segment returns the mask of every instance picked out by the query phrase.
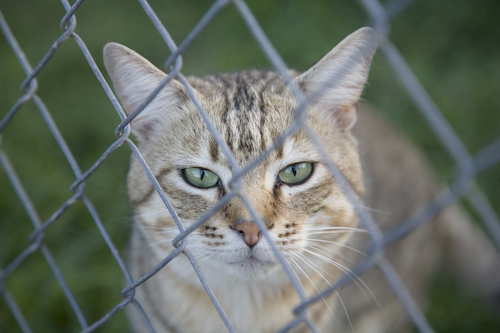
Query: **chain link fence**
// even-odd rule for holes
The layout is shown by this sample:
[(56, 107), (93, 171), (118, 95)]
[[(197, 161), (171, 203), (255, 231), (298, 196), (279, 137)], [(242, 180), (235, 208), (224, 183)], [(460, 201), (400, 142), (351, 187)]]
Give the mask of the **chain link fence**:
[[(63, 13), (59, 26), (62, 31), (34, 67), (24, 52), (29, 46), (18, 43), (15, 33), (9, 27), (9, 17), (0, 13), (0, 27), (8, 46), (2, 52), (9, 52), (16, 57), (5, 66), (21, 66), (24, 76), (19, 97), (7, 110), (0, 110), (0, 162), (3, 172), (11, 185), (2, 182), (1, 194), (6, 197), (16, 194), (15, 209), (27, 212), (22, 221), (3, 218), (1, 224), (11, 224), (10, 231), (19, 223), (20, 232), (0, 235), (1, 249), (9, 255), (2, 257), (0, 272), (0, 293), (6, 306), (1, 308), (0, 323), (14, 320), (22, 332), (36, 332), (38, 325), (30, 320), (33, 315), (26, 315), (32, 297), (41, 296), (29, 286), (31, 275), (37, 275), (36, 267), (30, 271), (23, 268), (34, 261), (48, 265), (53, 280), (57, 281), (57, 287), (63, 301), (46, 306), (69, 306), (74, 317), (68, 316), (60, 321), (78, 322), (80, 332), (91, 332), (105, 326), (122, 314), (125, 307), (135, 306), (148, 327), (148, 315), (134, 299), (134, 290), (178, 255), (186, 256), (200, 278), (229, 331), (233, 330), (224, 312), (206, 282), (196, 260), (185, 246), (184, 238), (208, 219), (208, 215), (186, 230), (178, 220), (180, 234), (174, 241), (178, 248), (138, 281), (132, 277), (120, 252), (124, 241), (123, 234), (100, 217), (97, 201), (89, 192), (89, 182), (103, 169), (115, 169), (106, 162), (128, 148), (138, 160), (167, 207), (173, 209), (130, 136), (130, 122), (168, 81), (163, 82), (142, 105), (128, 116), (124, 112), (94, 58), (100, 62), (101, 54), (92, 54), (78, 33), (77, 17), (80, 11), (92, 10), (96, 3), (77, 0), (73, 5), (62, 0)], [(398, 279), (390, 264), (381, 257), (381, 250), (387, 245), (406, 235), (460, 198), (465, 198), (470, 207), (479, 218), (496, 246), (500, 248), (500, 220), (488, 200), (474, 184), (478, 176), (491, 167), (500, 168), (500, 137), (493, 138), (490, 143), (471, 154), (414, 74), (397, 48), (389, 38), (391, 20), (404, 12), (410, 5), (418, 6), (418, 2), (410, 0), (396, 0), (383, 4), (375, 0), (361, 0), (355, 5), (365, 11), (369, 19), (368, 24), (377, 31), (380, 53), (417, 107), (444, 148), (454, 162), (454, 171), (449, 188), (438, 195), (433, 202), (386, 233), (382, 233), (367, 211), (359, 203), (355, 203), (361, 222), (372, 234), (370, 253), (365, 261), (352, 269), (352, 273), (335, 282), (331, 287), (311, 298), (304, 296), (293, 273), (288, 274), (303, 301), (293, 310), (297, 318), (282, 329), (283, 333), (304, 320), (312, 332), (318, 331), (305, 315), (306, 307), (350, 281), (353, 276), (378, 266), (420, 332), (433, 332), (432, 327)], [(44, 81), (50, 74), (51, 62), (65, 43), (75, 43), (95, 76), (94, 85), (103, 90), (120, 118), (120, 122), (114, 132), (117, 139), (104, 149), (103, 153), (83, 168), (75, 156), (75, 147), (67, 144), (64, 133), (73, 130), (58, 127), (42, 97), (58, 87), (44, 86)], [(77, 246), (90, 247), (89, 243), (74, 244), (71, 239), (74, 235), (58, 231), (60, 238), (51, 238), (50, 233), (58, 224), (65, 225), (79, 213), (89, 217), (94, 223), (93, 227), (86, 226), (85, 232), (98, 233), (107, 246), (122, 275), (112, 282), (114, 290), (121, 285), (124, 276), (127, 285), (121, 292), (121, 301), (89, 318), (79, 296), (75, 295), (74, 286), (78, 285), (78, 295), (84, 294), (87, 280), (61, 270), (61, 261), (71, 261), (71, 258), (62, 259), (60, 252), (69, 254), (79, 251)], [(164, 68), (184, 84), (205, 120), (206, 115), (181, 72), (183, 68), (182, 56), (193, 44), (202, 39), (204, 31), (217, 21), (220, 11), (228, 7), (233, 9), (232, 14), (241, 18), (274, 70), (286, 77), (287, 67), (246, 3), (240, 0), (216, 0), (180, 44), (175, 43), (166, 27), (170, 24), (161, 20), (147, 1), (139, 0), (139, 4), (163, 39), (171, 54), (165, 61)], [(69, 188), (72, 195), (45, 198), (53, 203), (41, 200), (44, 191), (24, 184), (31, 183), (44, 176), (34, 171), (31, 178), (29, 168), (37, 168), (37, 161), (30, 161), (30, 166), (20, 165), (17, 154), (23, 154), (23, 148), (8, 151), (3, 148), (11, 137), (10, 127), (17, 130), (16, 118), (32, 117), (27, 108), (35, 109), (41, 116), (36, 118), (51, 134), (59, 151), (55, 163), (67, 163), (72, 175), (65, 171), (64, 179), (72, 179)], [(12, 287), (17, 292), (11, 292), (10, 282), (14, 280), (25, 286), (32, 294), (18, 294), (19, 287)], [(234, 163), (234, 182), (259, 161), (241, 169)], [(211, 211), (212, 213), (239, 192), (233, 191), (219, 202)], [(328, 168), (342, 185), (342, 175), (332, 163)], [(290, 272), (286, 262), (274, 246), (277, 255), (286, 271)], [(263, 224), (253, 208), (246, 202), (257, 223)], [(222, 148), (226, 145), (213, 128), (213, 134)], [(32, 230), (28, 230), (24, 224), (26, 218), (32, 222)], [(49, 159), (53, 153), (47, 150), (42, 156)], [(92, 307), (97, 300), (84, 301)], [(344, 190), (350, 194), (350, 186), (344, 185)], [(58, 239), (64, 239), (63, 245), (56, 245)], [(109, 38), (114, 38), (103, 30), (102, 34)], [(51, 292), (44, 282), (41, 288)], [(67, 117), (76, 116), (69, 109)], [(4, 10), (5, 3), (0, 3), (0, 11)], [(22, 127), (24, 131), (30, 132), (31, 127)], [(229, 149), (224, 150), (231, 161)], [(98, 278), (106, 272), (97, 272)], [(135, 22), (122, 22), (131, 26)], [(62, 199), (62, 204), (52, 209)], [(13, 236), (21, 238), (8, 241)], [(123, 229), (129, 226), (121, 223)], [(262, 228), (265, 237), (270, 238)]]

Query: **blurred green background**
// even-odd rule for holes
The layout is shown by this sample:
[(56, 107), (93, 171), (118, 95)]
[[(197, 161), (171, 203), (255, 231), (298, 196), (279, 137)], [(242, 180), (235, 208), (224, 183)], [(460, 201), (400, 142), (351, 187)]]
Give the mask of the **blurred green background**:
[[(500, 135), (500, 31), (498, 20), (500, 1), (440, 0), (420, 0), (393, 20), (390, 37), (470, 151), (475, 153)], [(87, 170), (116, 138), (113, 133), (119, 118), (74, 41), (68, 40), (59, 49), (39, 75), (38, 95), (43, 99), (83, 171)], [(358, 2), (351, 0), (291, 1), (255, 0), (247, 3), (270, 39), (289, 67), (304, 71), (348, 34), (366, 23), (368, 18)], [(77, 202), (45, 232), (45, 241), (90, 323), (97, 320), (119, 302), (124, 278), (85, 207)], [(74, 175), (39, 113), (32, 103), (26, 103), (2, 133), (1, 148), (6, 152), (43, 221), (71, 196), (69, 187), (74, 180)], [(85, 1), (77, 13), (77, 34), (82, 37), (102, 71), (102, 46), (109, 41), (116, 41), (131, 47), (160, 67), (169, 53), (158, 32), (135, 0)], [(185, 53), (183, 74), (197, 75), (250, 68), (271, 68), (234, 7), (225, 8)], [(6, 281), (6, 288), (12, 293), (35, 332), (73, 332), (79, 329), (78, 322), (41, 253), (35, 252)], [(425, 151), (443, 182), (451, 179), (454, 162), (445, 152), (400, 85), (382, 56), (377, 54), (364, 98), (402, 128)], [(443, 271), (435, 284), (427, 314), (437, 332), (500, 332), (500, 320), (490, 308), (454, 282), (449, 273)], [(125, 180), (130, 150), (124, 146), (117, 150), (86, 183), (86, 195), (91, 199), (113, 240), (124, 256), (131, 217), (125, 191)], [(58, 1), (23, 0), (0, 0), (0, 9), (34, 68), (61, 32), (58, 24), (65, 13)], [(0, 173), (0, 267), (4, 268), (29, 244), (28, 237), (33, 228), (3, 169)], [(211, 1), (179, 0), (150, 0), (151, 5), (177, 43), (183, 39), (211, 5)], [(19, 87), (25, 75), (4, 37), (0, 35), (0, 119), (21, 95)], [(499, 214), (500, 204), (500, 165), (479, 175), (478, 184)], [(0, 299), (0, 332), (16, 332), (20, 331), (4, 301)], [(120, 312), (98, 331), (103, 332), (127, 332), (128, 328), (124, 313)]]

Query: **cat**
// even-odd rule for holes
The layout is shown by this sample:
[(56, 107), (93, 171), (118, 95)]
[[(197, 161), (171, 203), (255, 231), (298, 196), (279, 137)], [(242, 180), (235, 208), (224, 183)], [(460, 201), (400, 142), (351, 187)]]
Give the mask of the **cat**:
[[(367, 242), (366, 231), (360, 227), (353, 203), (330, 172), (322, 155), (303, 128), (292, 134), (241, 178), (239, 193), (188, 236), (187, 248), (197, 260), (209, 284), (236, 332), (274, 332), (294, 319), (293, 308), (300, 303), (300, 298), (245, 203), (249, 202), (262, 220), (269, 236), (291, 267), (306, 295), (311, 296), (333, 283), (357, 262), (363, 260)], [(295, 123), (297, 102), (289, 87), (298, 87), (305, 97), (317, 97), (308, 104), (305, 122), (348, 182), (354, 193), (373, 214), (384, 231), (433, 200), (438, 188), (431, 171), (415, 147), (367, 106), (357, 107), (376, 47), (376, 34), (366, 26), (348, 36), (317, 63), (304, 73), (288, 72), (293, 81), (288, 85), (279, 74), (268, 71), (249, 71), (188, 78), (198, 100), (241, 168), (261, 155), (282, 134)], [(208, 129), (184, 86), (174, 77), (133, 121), (131, 127), (142, 154), (185, 227), (197, 221), (231, 190), (230, 182), (234, 174), (231, 163)], [(453, 206), (405, 238), (388, 247), (384, 253), (419, 304), (425, 302), (425, 292), (444, 252), (462, 252), (454, 257), (458, 263), (472, 254), (484, 254), (482, 265), (471, 257), (460, 275), (476, 283), (486, 296), (500, 287), (498, 254), (458, 207)], [(135, 296), (157, 332), (223, 332), (227, 329), (185, 256), (180, 255), (137, 289)], [(411, 327), (407, 314), (377, 270), (373, 268), (355, 282), (309, 307), (307, 316), (321, 332), (405, 332)], [(136, 159), (132, 158), (128, 180), (128, 192), (135, 219), (131, 236), (130, 268), (134, 278), (138, 279), (174, 250), (172, 240), (179, 232), (171, 216)], [(104, 49), (104, 62), (125, 111), (130, 114), (167, 75), (135, 52), (117, 43), (108, 43)], [(145, 325), (133, 308), (128, 314), (135, 332), (145, 332)], [(302, 321), (292, 332), (308, 332), (308, 327)]]

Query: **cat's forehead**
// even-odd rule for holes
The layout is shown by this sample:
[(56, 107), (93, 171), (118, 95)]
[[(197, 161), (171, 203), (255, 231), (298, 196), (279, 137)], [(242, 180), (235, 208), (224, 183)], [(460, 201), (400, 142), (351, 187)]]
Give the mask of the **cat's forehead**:
[(294, 99), (282, 77), (277, 73), (269, 71), (244, 71), (206, 76), (202, 78), (190, 77), (190, 82), (208, 106), (207, 111), (215, 115), (226, 116), (228, 112), (236, 112), (236, 116), (241, 118), (243, 122), (258, 117), (262, 114), (266, 115), (275, 116), (279, 113), (284, 116), (287, 110), (282, 107), (277, 109), (283, 102), (285, 107), (293, 107)]
[(272, 145), (273, 141), (289, 127), (293, 121), (292, 111), (295, 106), (295, 101), (284, 81), (279, 75), (273, 72), (257, 71), (247, 71), (228, 74), (222, 74), (199, 78), (193, 78), (190, 82), (197, 91), (210, 118), (221, 135), (239, 162), (245, 163), (255, 158), (268, 147)]

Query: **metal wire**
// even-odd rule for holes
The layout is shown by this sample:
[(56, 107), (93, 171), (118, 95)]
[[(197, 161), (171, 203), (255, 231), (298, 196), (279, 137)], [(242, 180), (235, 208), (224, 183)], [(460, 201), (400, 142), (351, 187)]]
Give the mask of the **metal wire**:
[[(318, 331), (314, 324), (306, 315), (307, 308), (351, 281), (359, 275), (377, 265), (419, 332), (433, 332), (432, 328), (382, 253), (386, 246), (406, 235), (461, 197), (468, 197), (472, 205), (482, 219), (492, 239), (500, 250), (500, 220), (486, 198), (474, 184), (476, 177), (487, 168), (500, 163), (500, 137), (475, 155), (471, 155), (398, 51), (389, 38), (391, 20), (416, 2), (412, 0), (392, 0), (385, 8), (378, 0), (358, 0), (370, 18), (369, 24), (376, 30), (380, 50), (398, 78), (433, 130), (436, 136), (456, 162), (456, 176), (449, 190), (444, 190), (428, 205), (389, 231), (382, 233), (368, 211), (364, 208), (335, 164), (331, 162), (316, 136), (304, 124), (306, 106), (325, 91), (318, 91), (306, 99), (289, 75), (285, 63), (277, 52), (244, 0), (217, 0), (178, 47), (147, 0), (138, 1), (171, 52), (164, 65), (169, 74), (148, 97), (129, 115), (125, 113), (105, 79), (82, 38), (76, 34), (77, 24), (75, 17), (85, 0), (78, 0), (72, 6), (65, 0), (61, 0), (65, 13), (60, 22), (62, 33), (52, 44), (36, 66), (32, 67), (0, 11), (0, 28), (26, 75), (21, 85), (21, 95), (0, 120), (0, 163), (35, 229), (29, 236), (30, 244), (0, 271), (0, 293), (23, 333), (33, 331), (12, 293), (7, 290), (5, 281), (16, 274), (20, 265), (38, 252), (42, 254), (65, 296), (83, 332), (94, 332), (125, 307), (135, 306), (149, 331), (154, 332), (147, 315), (134, 297), (135, 289), (155, 274), (177, 256), (184, 255), (189, 261), (229, 331), (235, 332), (225, 312), (212, 291), (196, 259), (186, 246), (187, 236), (207, 220), (228, 201), (237, 195), (245, 204), (278, 258), (302, 302), (293, 310), (296, 317), (279, 331), (285, 332), (304, 322), (312, 333)], [(361, 223), (370, 232), (371, 244), (367, 252), (367, 258), (326, 289), (308, 298), (304, 293), (297, 278), (269, 234), (256, 210), (240, 191), (242, 177), (297, 130), (304, 130), (316, 146), (332, 174), (353, 204)], [(227, 145), (210, 121), (188, 82), (182, 74), (182, 55), (226, 6), (234, 6), (270, 63), (290, 86), (299, 104), (296, 113), (296, 122), (279, 137), (271, 148), (246, 166), (238, 166)], [(130, 139), (130, 123), (172, 79), (177, 79), (184, 85), (189, 96), (232, 167), (234, 175), (229, 184), (231, 191), (194, 224), (186, 229), (138, 149)], [(180, 232), (172, 242), (176, 249), (143, 276), (134, 280), (92, 202), (85, 194), (85, 183), (119, 147), (125, 146), (131, 150), (172, 216)], [(83, 172), (40, 96), (37, 95), (38, 87), (37, 77), (52, 59), (62, 44), (72, 40), (76, 43), (118, 115), (120, 122), (114, 131), (118, 139), (106, 149), (90, 168)], [(45, 232), (60, 220), (61, 216), (78, 201), (83, 203), (126, 280), (127, 285), (122, 291), (123, 300), (97, 320), (89, 323), (45, 242)], [(1, 135), (22, 106), (31, 102), (38, 109), (73, 173), (75, 178), (70, 188), (71, 194), (61, 206), (45, 221), (41, 220), (37, 211), (2, 146)], [(354, 60), (345, 64), (346, 69), (355, 64)], [(331, 77), (332, 83), (339, 78)]]

